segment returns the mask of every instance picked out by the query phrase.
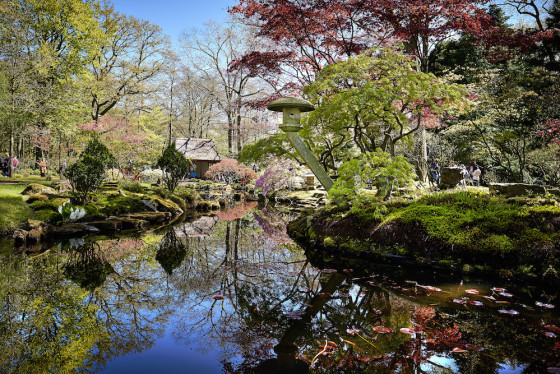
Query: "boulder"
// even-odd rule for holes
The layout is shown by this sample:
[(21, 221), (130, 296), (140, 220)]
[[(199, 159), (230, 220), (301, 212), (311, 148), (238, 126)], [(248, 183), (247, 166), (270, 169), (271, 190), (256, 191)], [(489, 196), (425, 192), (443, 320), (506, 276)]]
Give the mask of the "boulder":
[(29, 205), (30, 204), (36, 201), (45, 201), (49, 200), (49, 197), (46, 195), (39, 193), (38, 193), (30, 196), (29, 197), (26, 201)]
[(20, 193), (23, 195), (47, 194), (57, 194), (57, 191), (50, 187), (45, 186), (40, 184), (30, 184)]
[(60, 181), (53, 182), (52, 187), (58, 191), (58, 193), (62, 194), (72, 191), (72, 187), (71, 183), (67, 180), (58, 180)]
[(441, 180), (440, 181), (441, 185), (445, 186), (454, 187), (460, 183), (463, 178), (462, 168), (453, 166), (455, 167), (445, 167), (441, 168), (440, 176)]
[(28, 232), (26, 230), (20, 229), (15, 229), (13, 233), (14, 243), (15, 247), (20, 247), (24, 245), (25, 244)]
[(497, 194), (502, 194), (508, 197), (512, 197), (525, 195), (540, 194), (544, 194), (548, 191), (545, 186), (522, 183), (489, 183), (489, 189), (490, 193)]

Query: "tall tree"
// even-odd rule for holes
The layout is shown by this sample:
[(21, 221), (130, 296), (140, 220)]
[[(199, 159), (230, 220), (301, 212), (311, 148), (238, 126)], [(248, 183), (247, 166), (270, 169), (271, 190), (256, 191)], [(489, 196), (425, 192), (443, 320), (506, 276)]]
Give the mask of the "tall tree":
[(227, 149), (230, 156), (240, 152), (242, 145), (242, 121), (244, 107), (248, 101), (260, 94), (261, 89), (251, 86), (251, 81), (254, 77), (248, 69), (242, 67), (234, 70), (229, 69), (231, 63), (250, 50), (250, 38), (244, 33), (244, 29), (238, 24), (232, 24), (226, 27), (210, 21), (203, 31), (195, 31), (183, 34), (181, 40), (187, 59), (193, 68), (208, 85), (203, 86), (208, 94), (215, 98), (216, 105), (226, 118), (227, 142)]
[(165, 58), (170, 52), (169, 40), (163, 33), (160, 27), (149, 22), (115, 12), (111, 7), (105, 7), (102, 13), (102, 25), (106, 38), (100, 45), (100, 53), (90, 61), (90, 73), (85, 80), (86, 91), (91, 105), (91, 117), (95, 122), (117, 105), (125, 96), (146, 95), (155, 92), (156, 86), (150, 84), (163, 69), (165, 65)]

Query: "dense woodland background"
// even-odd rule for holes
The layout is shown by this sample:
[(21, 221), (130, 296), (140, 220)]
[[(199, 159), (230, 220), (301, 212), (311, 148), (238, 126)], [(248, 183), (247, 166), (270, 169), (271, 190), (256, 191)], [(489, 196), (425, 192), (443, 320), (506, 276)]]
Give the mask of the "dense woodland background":
[(37, 164), (45, 157), (52, 171), (75, 160), (93, 135), (110, 148), (120, 164), (153, 165), (168, 144), (177, 137), (207, 137), (215, 139), (221, 154), (264, 167), (276, 157), (296, 158), (277, 129), (278, 118), (265, 109), (267, 102), (284, 95), (303, 96), (314, 103), (318, 109), (305, 119), (303, 137), (328, 171), (335, 171), (342, 163), (362, 154), (382, 150), (394, 157), (401, 154), (415, 166), (419, 177), (426, 174), (426, 158), (439, 158), (442, 165), (475, 162), (483, 167), (483, 181), (519, 181), (557, 185), (560, 180), (560, 77), (560, 0), (506, 0), (499, 2), (472, 0), (242, 0), (230, 10), (230, 20), (222, 24), (210, 22), (201, 30), (185, 30), (175, 48), (159, 26), (115, 11), (109, 2), (86, 0), (3, 0), (0, 7), (0, 152), (19, 156), (21, 172), (37, 173)]

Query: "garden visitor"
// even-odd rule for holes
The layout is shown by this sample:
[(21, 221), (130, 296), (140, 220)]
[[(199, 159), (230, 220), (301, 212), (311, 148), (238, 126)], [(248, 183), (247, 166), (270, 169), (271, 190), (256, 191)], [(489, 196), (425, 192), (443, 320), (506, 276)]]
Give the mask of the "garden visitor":
[(475, 164), (475, 169), (472, 174), (473, 184), (473, 185), (478, 186), (480, 185), (480, 179), (481, 171), (477, 164), (476, 166)]
[(468, 172), (466, 168), (462, 163), (460, 166), (460, 172), (462, 176), (462, 178), (460, 182), (460, 184), (462, 187), (466, 187), (466, 184)]
[(17, 157), (18, 156), (14, 156), (12, 159), (13, 174), (14, 173), (15, 173), (17, 168), (19, 165), (19, 161)]
[(8, 164), (9, 160), (10, 159), (5, 159), (1, 157), (0, 158), (0, 171), (1, 175), (6, 176), (9, 174), (6, 174), (6, 168)]
[(433, 182), (433, 183), (438, 184), (440, 183), (440, 169), (439, 160), (437, 159), (435, 159), (431, 164), (430, 168), (432, 172)]
[(48, 163), (44, 157), (40, 163), (39, 161), (39, 165), (40, 175), (41, 177), (45, 177), (47, 172)]

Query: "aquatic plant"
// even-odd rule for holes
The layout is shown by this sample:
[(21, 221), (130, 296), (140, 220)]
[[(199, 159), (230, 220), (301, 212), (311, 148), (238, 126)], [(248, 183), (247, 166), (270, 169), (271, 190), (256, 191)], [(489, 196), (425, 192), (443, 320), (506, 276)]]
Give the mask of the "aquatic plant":
[(85, 216), (86, 212), (83, 208), (72, 206), (70, 202), (66, 202), (62, 204), (62, 205), (58, 207), (58, 211), (61, 215), (64, 223), (76, 221)]

